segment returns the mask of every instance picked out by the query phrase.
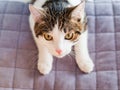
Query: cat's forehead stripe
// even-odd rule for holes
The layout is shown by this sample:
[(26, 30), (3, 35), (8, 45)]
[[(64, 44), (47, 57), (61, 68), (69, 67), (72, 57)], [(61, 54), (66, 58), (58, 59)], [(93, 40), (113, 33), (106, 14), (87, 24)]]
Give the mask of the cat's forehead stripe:
[(44, 10), (45, 9), (47, 13), (48, 14), (46, 19), (51, 22), (52, 27), (54, 27), (55, 23), (56, 25), (57, 19), (58, 21), (59, 25), (58, 23), (59, 27), (60, 28), (61, 28), (65, 25), (64, 24), (65, 19), (68, 19), (68, 14), (67, 16), (68, 13), (66, 9), (66, 7), (68, 3), (69, 2), (65, 2), (68, 0), (56, 0), (58, 1), (54, 0), (57, 2), (54, 2), (51, 0), (47, 1), (43, 6)]

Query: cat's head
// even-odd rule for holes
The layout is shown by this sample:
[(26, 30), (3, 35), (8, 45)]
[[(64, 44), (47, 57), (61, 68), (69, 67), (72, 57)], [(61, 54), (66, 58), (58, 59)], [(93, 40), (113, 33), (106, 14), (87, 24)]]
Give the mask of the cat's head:
[(48, 50), (51, 54), (57, 57), (62, 57), (68, 54), (71, 50), (73, 45), (75, 45), (79, 39), (81, 34), (86, 30), (86, 19), (84, 10), (85, 6), (85, 2), (83, 2), (78, 5), (73, 7), (69, 7), (65, 8), (58, 5), (53, 5), (48, 8), (42, 9), (38, 9), (31, 5), (29, 7), (31, 14), (35, 22), (34, 31), (36, 36), (40, 43), (44, 45)]

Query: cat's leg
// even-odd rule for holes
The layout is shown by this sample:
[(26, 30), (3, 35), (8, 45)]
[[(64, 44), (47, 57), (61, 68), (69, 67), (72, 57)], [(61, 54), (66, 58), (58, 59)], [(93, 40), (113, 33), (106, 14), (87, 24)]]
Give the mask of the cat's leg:
[(76, 61), (80, 69), (84, 72), (89, 73), (93, 70), (94, 66), (94, 65), (89, 55), (87, 43), (87, 34), (88, 34), (87, 30), (82, 34), (81, 35), (79, 41), (75, 46), (75, 53)]
[(48, 51), (46, 47), (41, 44), (39, 44), (36, 42), (38, 49), (38, 61), (37, 66), (39, 71), (43, 74), (44, 74), (44, 75), (49, 73), (52, 69), (53, 57), (52, 56)]

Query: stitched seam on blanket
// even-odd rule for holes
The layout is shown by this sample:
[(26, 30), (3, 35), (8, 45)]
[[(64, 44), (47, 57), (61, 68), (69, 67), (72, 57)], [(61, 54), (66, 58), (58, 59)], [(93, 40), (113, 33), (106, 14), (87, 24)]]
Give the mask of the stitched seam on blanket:
[[(113, 16), (113, 20), (114, 24), (113, 22), (114, 26), (114, 35), (115, 43), (114, 41), (115, 45), (115, 54), (116, 66), (117, 78), (119, 78), (118, 75), (119, 77), (118, 73), (118, 69), (117, 64), (118, 66), (117, 61), (117, 52), (116, 54), (117, 50), (117, 47), (116, 49), (117, 45), (116, 42), (117, 44), (116, 39), (116, 33), (115, 20), (115, 13), (113, 3), (112, 1), (112, 6)], [(119, 85), (119, 79), (118, 81), (117, 79), (117, 86), (120, 86)], [(118, 90), (119, 90), (119, 87), (118, 88)]]

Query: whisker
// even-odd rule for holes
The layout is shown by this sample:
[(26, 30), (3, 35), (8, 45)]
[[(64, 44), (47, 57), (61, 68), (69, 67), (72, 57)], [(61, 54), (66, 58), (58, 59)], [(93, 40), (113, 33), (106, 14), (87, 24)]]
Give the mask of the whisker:
[(36, 53), (35, 53), (32, 58), (31, 61), (32, 62), (28, 62), (30, 66), (31, 67), (35, 68), (37, 65), (38, 58), (38, 54)]

